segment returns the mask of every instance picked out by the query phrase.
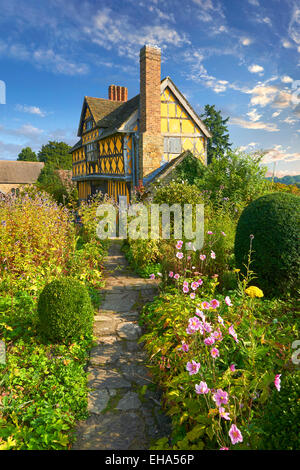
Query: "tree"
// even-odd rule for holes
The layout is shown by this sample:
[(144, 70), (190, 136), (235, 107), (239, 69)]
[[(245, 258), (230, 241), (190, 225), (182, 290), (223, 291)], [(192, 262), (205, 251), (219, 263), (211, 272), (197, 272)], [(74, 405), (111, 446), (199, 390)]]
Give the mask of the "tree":
[(221, 115), (221, 111), (217, 111), (214, 105), (206, 105), (204, 109), (204, 113), (200, 116), (202, 120), (211, 133), (213, 138), (208, 139), (207, 152), (207, 164), (211, 163), (214, 157), (216, 158), (221, 157), (231, 148), (231, 143), (229, 143), (229, 136), (228, 129), (226, 125), (230, 117), (223, 119)]
[(69, 145), (63, 142), (49, 141), (48, 144), (42, 146), (42, 147), (38, 154), (38, 160), (45, 163), (45, 165), (50, 166), (54, 169), (72, 169), (72, 155), (68, 152), (72, 149)]
[(37, 156), (35, 152), (30, 148), (32, 147), (25, 147), (27, 148), (23, 148), (19, 154), (17, 160), (20, 161), (30, 161), (37, 162)]

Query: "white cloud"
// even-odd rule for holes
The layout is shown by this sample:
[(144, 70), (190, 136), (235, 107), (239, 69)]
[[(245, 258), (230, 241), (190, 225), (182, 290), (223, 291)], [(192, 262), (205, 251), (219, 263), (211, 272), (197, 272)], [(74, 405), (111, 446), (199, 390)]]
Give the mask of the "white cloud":
[(286, 117), (288, 118), (285, 118), (282, 122), (292, 125), (296, 123), (298, 121), (295, 119), (290, 117)]
[(277, 86), (273, 85), (266, 85), (266, 83), (263, 83), (256, 86), (250, 90), (246, 90), (245, 92), (252, 95), (250, 102), (252, 106), (258, 106), (264, 107), (269, 104), (276, 108), (285, 108), (290, 106), (292, 102), (292, 95), (290, 91), (280, 90)]
[(239, 150), (242, 152), (249, 150), (253, 150), (258, 144), (257, 142), (250, 142), (249, 144), (245, 145), (239, 147)]
[(279, 116), (281, 112), (279, 111), (277, 111), (273, 113), (272, 116), (274, 118)]
[(299, 152), (293, 153), (288, 153), (283, 150), (281, 150), (277, 148), (274, 148), (267, 151), (263, 158), (263, 163), (270, 163), (278, 161), (291, 162), (300, 160), (300, 154)]
[(16, 110), (19, 111), (23, 112), (37, 115), (41, 117), (45, 117), (46, 116), (46, 112), (41, 110), (40, 108), (36, 106), (33, 106), (19, 105), (20, 104), (16, 105)]
[(262, 66), (255, 64), (254, 64), (250, 66), (249, 65), (248, 70), (252, 73), (260, 73), (264, 71), (264, 68)]
[(281, 77), (281, 81), (284, 83), (292, 83), (293, 81), (294, 80), (290, 77), (286, 75)]
[(257, 0), (248, 0), (249, 3), (254, 6), (260, 6), (259, 1)]
[[(284, 176), (294, 176), (299, 175), (300, 171), (300, 170), (291, 170), (287, 169), (289, 170), (276, 170), (275, 175), (276, 177), (280, 178)], [(267, 177), (272, 177), (273, 175), (273, 171), (269, 170), (266, 174)]]
[(290, 38), (298, 45), (300, 45), (300, 10), (299, 6), (295, 3), (291, 19), (288, 30)]
[(256, 109), (254, 109), (247, 113), (247, 116), (248, 114), (250, 120), (253, 122), (259, 121), (259, 119), (260, 119), (262, 115), (258, 114)]
[(253, 40), (251, 38), (247, 37), (244, 37), (240, 39), (241, 44), (245, 46), (247, 46), (253, 43)]
[(293, 47), (290, 41), (286, 40), (282, 40), (282, 46), (285, 48), (291, 48)]
[(242, 118), (234, 117), (230, 119), (229, 124), (238, 126), (243, 128), (255, 130), (264, 130), (270, 132), (278, 132), (279, 130), (276, 124), (269, 123), (257, 122), (248, 121)]

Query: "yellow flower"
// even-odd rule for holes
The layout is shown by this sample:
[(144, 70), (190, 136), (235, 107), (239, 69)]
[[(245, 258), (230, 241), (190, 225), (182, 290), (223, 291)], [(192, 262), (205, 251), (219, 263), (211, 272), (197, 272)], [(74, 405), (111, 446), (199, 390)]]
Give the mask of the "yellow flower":
[(209, 409), (208, 417), (212, 417), (218, 414), (218, 410), (217, 408), (215, 409)]
[(252, 298), (259, 297), (263, 297), (264, 295), (262, 290), (255, 286), (249, 286), (245, 291), (246, 294), (248, 295)]

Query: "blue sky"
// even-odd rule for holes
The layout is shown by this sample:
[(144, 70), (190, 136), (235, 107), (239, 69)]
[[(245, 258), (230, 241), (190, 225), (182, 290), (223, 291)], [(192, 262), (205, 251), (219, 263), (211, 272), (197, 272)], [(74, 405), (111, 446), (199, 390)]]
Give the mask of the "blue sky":
[(300, 174), (300, 0), (83, 0), (39, 0), (0, 0), (0, 102), (4, 81), (6, 86), (6, 104), (0, 104), (0, 159), (16, 159), (19, 152), (25, 145), (37, 150), (49, 140), (63, 140), (72, 145), (77, 141), (76, 133), (84, 95), (107, 98), (109, 84), (127, 85), (129, 98), (139, 93), (139, 50), (146, 43), (159, 45), (162, 50), (162, 77), (169, 75), (200, 114), (205, 104), (215, 104), (225, 117), (230, 116), (229, 128), (232, 144), (246, 151), (268, 150), (264, 160), (271, 171), (276, 161), (276, 175)]

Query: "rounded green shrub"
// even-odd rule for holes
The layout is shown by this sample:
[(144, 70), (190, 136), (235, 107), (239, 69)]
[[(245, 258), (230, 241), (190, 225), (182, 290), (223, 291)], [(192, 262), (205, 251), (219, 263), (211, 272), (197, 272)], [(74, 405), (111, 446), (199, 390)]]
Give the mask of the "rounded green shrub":
[(46, 285), (40, 295), (38, 303), (38, 310), (39, 326), (41, 335), (50, 341), (59, 343), (69, 341), (80, 337), (81, 336), (91, 334), (92, 330), (93, 314), (93, 309), (88, 291), (82, 283), (75, 279), (66, 277), (66, 278), (55, 280)]
[(263, 448), (269, 450), (300, 450), (300, 435), (299, 431), (300, 413), (300, 376), (299, 371), (291, 374), (281, 376), (281, 387), (280, 391), (274, 390), (271, 395), (265, 408), (260, 425), (263, 432)]
[(238, 222), (235, 240), (235, 255), (237, 267), (243, 271), (246, 264), (250, 246), (250, 235), (253, 235), (252, 246), (253, 251), (251, 268), (258, 278), (254, 280), (255, 285), (260, 286), (266, 295), (283, 295), (295, 288), (299, 278), (300, 259), (299, 248), (299, 239), (300, 225), (299, 221), (300, 207), (300, 198), (296, 195), (285, 193), (273, 193), (258, 198), (245, 208)]

